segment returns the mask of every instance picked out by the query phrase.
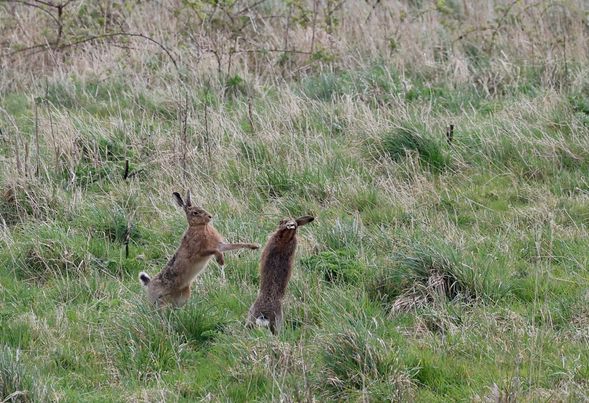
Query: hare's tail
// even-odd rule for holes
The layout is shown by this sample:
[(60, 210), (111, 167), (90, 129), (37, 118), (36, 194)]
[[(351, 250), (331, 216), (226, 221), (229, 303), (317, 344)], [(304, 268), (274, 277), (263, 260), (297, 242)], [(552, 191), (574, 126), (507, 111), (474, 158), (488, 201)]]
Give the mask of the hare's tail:
[(269, 327), (270, 323), (270, 321), (263, 314), (258, 317), (257, 317), (255, 322), (256, 324), (257, 325), (261, 327)]
[(145, 287), (148, 285), (151, 280), (151, 277), (145, 272), (140, 272), (139, 277), (139, 279), (142, 285)]

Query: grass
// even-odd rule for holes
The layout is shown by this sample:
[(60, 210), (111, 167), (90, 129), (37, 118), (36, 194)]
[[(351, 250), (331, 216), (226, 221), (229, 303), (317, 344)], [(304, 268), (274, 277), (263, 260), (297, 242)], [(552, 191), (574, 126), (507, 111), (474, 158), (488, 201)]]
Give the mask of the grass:
[(0, 392), (6, 401), (34, 401), (43, 400), (48, 397), (48, 388), (36, 378), (37, 374), (23, 363), (23, 351), (18, 348), (14, 349), (3, 344), (0, 354)]
[(413, 125), (410, 123), (401, 126), (392, 133), (385, 135), (382, 142), (383, 152), (395, 161), (403, 158), (410, 157), (413, 153), (418, 160), (428, 168), (438, 173), (450, 167), (450, 159), (443, 149), (441, 138), (437, 141), (430, 133), (429, 135), (421, 124)]
[[(589, 401), (589, 253), (585, 243), (589, 235), (589, 89), (585, 17), (580, 6), (547, 7), (496, 0), (489, 9), (473, 10), (467, 2), (400, 2), (398, 6), (349, 1), (329, 12), (332, 2), (320, 3), (314, 24), (312, 2), (294, 2), (290, 10), (275, 2), (254, 7), (264, 18), (234, 1), (212, 17), (210, 27), (193, 23), (214, 9), (201, 2), (113, 5), (106, 11), (90, 4), (65, 6), (63, 40), (115, 26), (151, 35), (169, 49), (179, 68), (153, 44), (131, 38), (91, 42), (59, 51), (0, 57), (0, 278), (0, 401), (425, 401)], [(284, 326), (280, 335), (244, 327), (247, 310), (257, 295), (259, 251), (227, 252), (224, 273), (214, 261), (193, 285), (191, 298), (183, 309), (158, 311), (148, 304), (136, 276), (141, 270), (155, 275), (172, 255), (185, 228), (185, 217), (173, 203), (171, 192), (189, 188), (194, 200), (214, 215), (214, 225), (228, 241), (264, 243), (281, 218), (312, 213), (317, 220), (301, 229), (295, 265), (284, 305)], [(34, 7), (0, 4), (0, 41), (9, 51), (54, 40), (53, 21)], [(243, 46), (241, 36), (264, 42), (259, 52)], [(451, 142), (445, 137), (448, 125), (456, 127)], [(235, 41), (233, 27), (245, 23)], [(280, 52), (286, 45), (298, 52)], [(243, 8), (244, 15), (228, 17)], [(13, 35), (26, 27), (27, 35)]]

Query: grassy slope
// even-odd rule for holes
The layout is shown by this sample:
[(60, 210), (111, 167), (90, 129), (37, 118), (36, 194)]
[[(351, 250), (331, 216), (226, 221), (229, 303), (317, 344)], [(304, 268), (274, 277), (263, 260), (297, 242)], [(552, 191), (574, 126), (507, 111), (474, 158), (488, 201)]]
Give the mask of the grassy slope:
[[(243, 73), (243, 79), (224, 80), (212, 73), (208, 82), (191, 77), (186, 135), (179, 135), (177, 109), (179, 98), (175, 80), (149, 63), (139, 67), (153, 75), (133, 72), (137, 65), (116, 62), (99, 75), (67, 68), (25, 91), (0, 93), (0, 215), (0, 398), (76, 401), (247, 400), (414, 400), (425, 401), (521, 399), (532, 400), (589, 400), (589, 286), (587, 241), (589, 221), (589, 86), (586, 69), (568, 65), (571, 85), (548, 85), (539, 72), (513, 65), (491, 97), (485, 85), (444, 79), (443, 62), (431, 75), (400, 72), (389, 62), (364, 60), (361, 67), (314, 74), (277, 83)], [(263, 242), (281, 218), (311, 212), (318, 220), (301, 231), (296, 270), (289, 286), (285, 330), (277, 337), (242, 325), (258, 289), (258, 252), (227, 253), (225, 274), (213, 263), (195, 284), (189, 305), (178, 311), (156, 313), (147, 305), (136, 277), (140, 270), (157, 273), (174, 251), (186, 222), (171, 201), (171, 192), (188, 188), (215, 218), (215, 225), (228, 240)], [(36, 154), (34, 100), (37, 106), (40, 153)], [(445, 142), (446, 125), (456, 126), (451, 146)], [(129, 161), (133, 178), (122, 180), (125, 160)], [(129, 239), (129, 258), (124, 254), (124, 240)]]

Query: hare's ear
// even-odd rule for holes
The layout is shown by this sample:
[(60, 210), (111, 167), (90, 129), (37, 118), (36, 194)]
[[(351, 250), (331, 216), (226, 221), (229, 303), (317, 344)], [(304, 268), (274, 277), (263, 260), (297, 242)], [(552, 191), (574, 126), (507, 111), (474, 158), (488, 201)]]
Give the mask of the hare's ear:
[(296, 219), (297, 225), (300, 226), (305, 225), (313, 221), (315, 217), (311, 216), (303, 216)]
[(191, 196), (191, 192), (189, 188), (187, 191), (185, 203), (186, 207), (188, 207), (192, 206)]
[(288, 221), (288, 219), (282, 219), (279, 223), (279, 225), (282, 225), (287, 223)]
[(174, 195), (175, 200), (179, 207), (184, 208), (185, 206), (184, 202), (182, 199), (182, 198), (178, 192), (173, 192), (173, 197)]

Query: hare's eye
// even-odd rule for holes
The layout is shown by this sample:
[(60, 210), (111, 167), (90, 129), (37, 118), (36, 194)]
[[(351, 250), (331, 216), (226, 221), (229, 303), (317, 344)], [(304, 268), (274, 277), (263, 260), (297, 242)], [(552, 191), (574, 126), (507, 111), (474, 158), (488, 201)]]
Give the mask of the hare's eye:
[(197, 214), (198, 216), (198, 212), (192, 212), (192, 215), (196, 216)]

